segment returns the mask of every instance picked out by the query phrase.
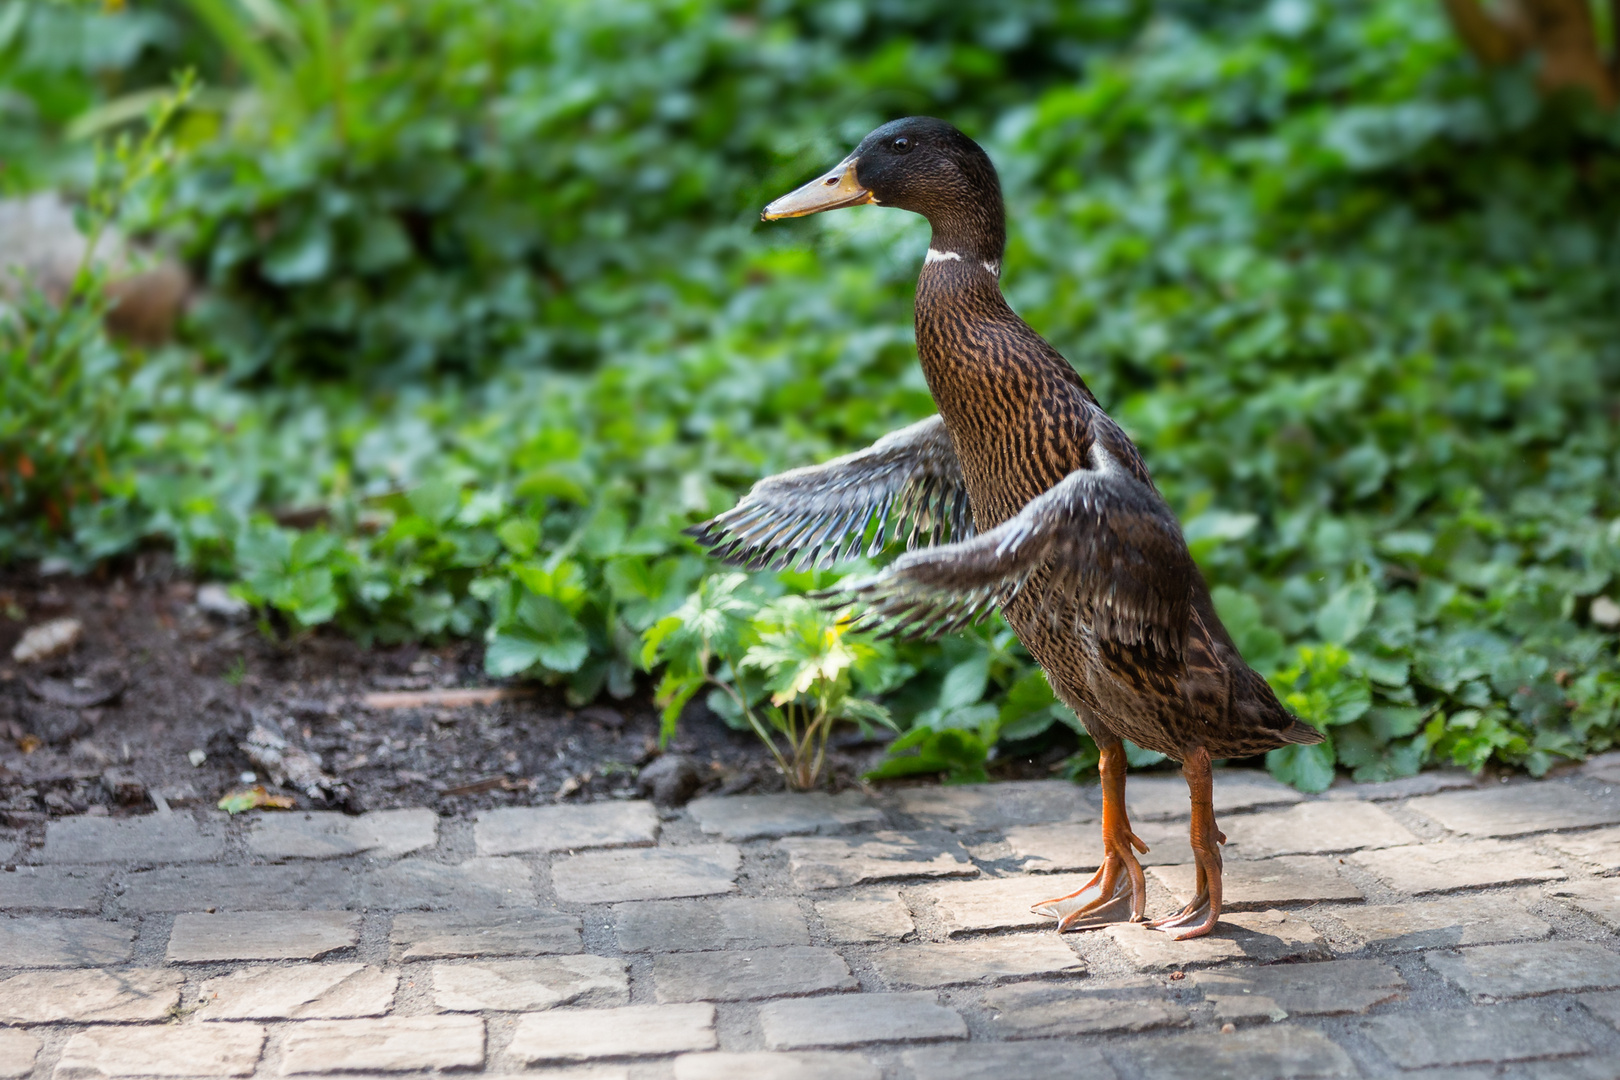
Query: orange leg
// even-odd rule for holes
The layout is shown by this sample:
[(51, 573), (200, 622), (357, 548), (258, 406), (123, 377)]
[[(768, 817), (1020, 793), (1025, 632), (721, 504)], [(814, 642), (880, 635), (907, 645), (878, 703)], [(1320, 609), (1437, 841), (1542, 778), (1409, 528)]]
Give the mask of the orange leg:
[(1059, 931), (1096, 928), (1112, 923), (1142, 920), (1145, 901), (1145, 883), (1142, 869), (1132, 848), (1144, 854), (1150, 849), (1131, 831), (1124, 800), (1126, 762), (1122, 742), (1115, 740), (1100, 744), (1099, 768), (1103, 793), (1102, 833), (1105, 853), (1103, 864), (1091, 880), (1077, 892), (1037, 903), (1032, 909), (1035, 913), (1057, 918)]
[(1183, 762), (1183, 771), (1190, 791), (1191, 811), (1190, 841), (1196, 864), (1196, 894), (1186, 906), (1175, 914), (1152, 922), (1150, 926), (1170, 932), (1179, 940), (1206, 935), (1215, 928), (1221, 910), (1222, 890), (1222, 861), (1220, 847), (1227, 839), (1216, 826), (1212, 802), (1212, 780), (1210, 758), (1206, 749), (1201, 747), (1188, 754)]

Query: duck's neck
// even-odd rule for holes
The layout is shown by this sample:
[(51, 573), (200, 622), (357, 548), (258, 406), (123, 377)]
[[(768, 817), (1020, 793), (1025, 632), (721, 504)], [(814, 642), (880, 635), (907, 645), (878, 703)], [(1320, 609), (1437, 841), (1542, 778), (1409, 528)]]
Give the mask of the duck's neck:
[[(943, 235), (938, 226), (920, 275), (916, 297), (917, 353), (930, 389), (963, 464), (976, 519), (988, 527), (1004, 519), (1030, 498), (1051, 486), (1079, 464), (1079, 454), (1066, 437), (1073, 418), (1060, 402), (1094, 400), (1073, 367), (1010, 309), (999, 288), (1000, 243)], [(1042, 432), (1038, 447), (1029, 442), (1035, 430)], [(1008, 461), (1020, 462), (1016, 470), (1005, 467)]]
[(1000, 366), (1018, 361), (1010, 352), (984, 348), (989, 339), (1005, 339), (1022, 324), (1008, 306), (999, 288), (1000, 251), (943, 246), (937, 232), (919, 275), (915, 308), (918, 355), (933, 394), (948, 421), (960, 400), (981, 397), (986, 383), (1000, 381)]
[(1005, 244), (1004, 210), (998, 193), (989, 193), (987, 197), (929, 209), (925, 214), (933, 229), (918, 285), (916, 315), (920, 357), (931, 384), (948, 376), (950, 367), (977, 366), (973, 350), (960, 347), (974, 325), (994, 322), (1017, 321), (1000, 292), (999, 281)]
[(969, 202), (962, 205), (930, 210), (926, 215), (932, 227), (930, 258), (956, 259), (991, 266), (993, 275), (998, 275), (1006, 243), (1004, 211), (998, 196)]
[[(999, 283), (1005, 239), (1000, 203), (998, 199), (986, 204), (970, 206), (955, 215), (928, 214), (934, 232), (919, 277), (916, 299), (916, 326), (919, 357), (934, 396), (948, 420), (964, 400), (973, 405), (986, 396), (988, 384), (1005, 383), (1009, 377), (1046, 360), (1038, 338), (1009, 307), (1001, 293)], [(1024, 339), (1032, 338), (1038, 347), (1030, 348)]]

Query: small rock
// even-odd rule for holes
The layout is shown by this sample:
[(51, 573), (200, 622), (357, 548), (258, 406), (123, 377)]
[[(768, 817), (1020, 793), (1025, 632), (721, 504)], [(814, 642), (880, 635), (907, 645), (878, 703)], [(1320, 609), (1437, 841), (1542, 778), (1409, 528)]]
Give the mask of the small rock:
[(777, 842), (787, 854), (795, 883), (802, 889), (836, 888), (867, 883), (917, 877), (976, 877), (980, 873), (954, 834), (942, 833), (881, 831), (842, 837), (790, 837)]
[(1086, 964), (1056, 933), (983, 937), (966, 942), (902, 944), (885, 948), (870, 959), (879, 976), (889, 989), (929, 988), (968, 983), (990, 983), (1029, 978), (1044, 978), (1083, 971)]
[(758, 1021), (767, 1049), (811, 1049), (819, 1047), (853, 1046), (865, 1043), (958, 1039), (968, 1038), (966, 1023), (955, 1010), (939, 1005), (936, 991), (844, 994), (770, 1002), (761, 1008)]
[(876, 888), (860, 891), (845, 899), (816, 902), (815, 907), (831, 941), (835, 943), (859, 943), (871, 941), (900, 940), (914, 934), (915, 928), (911, 913), (895, 888)]
[(245, 601), (231, 595), (224, 585), (212, 582), (201, 585), (196, 592), (195, 605), (200, 611), (229, 621), (235, 621), (246, 618), (250, 614), (251, 608)]
[[(485, 1059), (486, 1034), (483, 1019), (472, 1016), (437, 1016), (419, 1015), (340, 1020), (310, 1020), (291, 1025), (286, 1036), (281, 1076), (345, 1073), (398, 1073), (426, 1069), (435, 1073), (481, 1069)], [(235, 1028), (235, 1024), (195, 1025), (199, 1027)]]
[(641, 799), (539, 807), (507, 807), (479, 812), (474, 821), (475, 850), (479, 856), (499, 856), (545, 852), (574, 852), (582, 849), (651, 846), (660, 832), (657, 812), (650, 803)]
[(83, 630), (82, 623), (74, 618), (61, 618), (28, 628), (12, 650), (12, 660), (23, 664), (34, 663), (55, 657), (72, 649), (80, 639)]
[(22, 714), (33, 734), (41, 742), (48, 745), (64, 745), (91, 735), (94, 729), (92, 711), (72, 709), (48, 705), (39, 705), (29, 702), (24, 704)]
[(159, 1024), (121, 1025), (96, 1025), (73, 1034), (60, 1051), (54, 1075), (64, 1077), (246, 1077), (253, 1073), (265, 1041), (265, 1028), (257, 1023), (175, 1025)]
[(1140, 924), (1115, 923), (1101, 931), (1116, 941), (1140, 972), (1176, 971), (1246, 959), (1262, 964), (1307, 960), (1328, 960), (1332, 957), (1321, 934), (1297, 915), (1279, 911), (1223, 913), (1218, 927), (1208, 936), (1180, 941)]
[(671, 753), (661, 756), (641, 770), (638, 779), (638, 786), (641, 793), (660, 806), (671, 807), (685, 805), (703, 784), (703, 773), (696, 761), (687, 755)]
[(811, 945), (805, 920), (793, 899), (748, 897), (705, 900), (652, 900), (617, 905), (614, 909), (616, 935), (621, 950), (628, 952), (671, 952), (770, 948)]
[(146, 798), (146, 787), (143, 782), (127, 770), (109, 767), (100, 777), (101, 783), (111, 797), (123, 805), (134, 805), (144, 802)]
[[(0, 267), (0, 310), (23, 294), (25, 286), (38, 288), (54, 305), (63, 303), (82, 264), (90, 264), (106, 274), (105, 296), (109, 302), (104, 320), (109, 331), (150, 347), (166, 342), (193, 288), (189, 276), (181, 265), (167, 258), (150, 267), (116, 228), (107, 228), (98, 235), (94, 249), (75, 223), (73, 206), (58, 193), (47, 191), (0, 201), (0, 248), (6, 256)], [(41, 572), (48, 574), (61, 559), (42, 559)]]
[(31, 695), (40, 700), (53, 705), (82, 710), (95, 708), (113, 701), (121, 695), (125, 687), (125, 680), (120, 676), (115, 675), (108, 679), (101, 680), (86, 678), (75, 679), (71, 682), (47, 678), (37, 680), (25, 678), (24, 683)]
[(665, 849), (633, 848), (586, 852), (556, 860), (551, 867), (553, 889), (558, 899), (575, 903), (607, 903), (727, 894), (737, 892), (736, 879), (742, 856), (737, 846), (729, 844), (689, 844)]
[(184, 781), (153, 790), (153, 795), (160, 798), (171, 806), (195, 805), (203, 801), (195, 787), (188, 782)]
[(1033, 981), (1012, 983), (987, 992), (984, 997), (995, 1031), (1010, 1039), (1085, 1037), (1118, 1033), (1135, 1033), (1169, 1027), (1190, 1026), (1192, 1022), (1187, 1010), (1177, 1003), (1161, 999), (1158, 980), (1141, 976), (1120, 980), (1072, 982)]
[(1590, 604), (1590, 616), (1594, 624), (1606, 628), (1612, 629), (1620, 626), (1620, 604), (1606, 596), (1598, 596)]
[(626, 722), (626, 717), (619, 710), (604, 706), (592, 705), (580, 710), (577, 714), (577, 718), (590, 723), (600, 724), (609, 730), (616, 732), (622, 730)]

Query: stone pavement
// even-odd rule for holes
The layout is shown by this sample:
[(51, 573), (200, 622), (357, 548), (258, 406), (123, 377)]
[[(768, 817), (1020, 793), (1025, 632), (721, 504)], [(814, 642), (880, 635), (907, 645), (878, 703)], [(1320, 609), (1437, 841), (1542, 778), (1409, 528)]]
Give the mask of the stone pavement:
[[(1055, 782), (703, 799), (674, 814), (634, 801), (502, 809), (454, 820), (418, 808), (348, 817), (326, 813), (75, 818), (51, 822), (43, 836), (0, 833), (0, 1078), (401, 1076), (442, 1072), (629, 1080), (879, 1080), (1077, 1076), (1098, 1080), (1403, 1076), (1421, 1080), (1617, 1080), (1620, 1071), (1620, 763), (1610, 757), (1546, 782), (1479, 783), (1448, 773), (1303, 797), (1257, 774), (1224, 773), (1215, 784), (1227, 845), (1227, 914), (1216, 936), (1180, 944), (1137, 925), (1059, 937), (1028, 906), (1076, 887), (1098, 860), (1096, 790)], [(1150, 774), (1131, 779), (1128, 796), (1149, 855), (1150, 912), (1166, 913), (1192, 889), (1180, 779)]]

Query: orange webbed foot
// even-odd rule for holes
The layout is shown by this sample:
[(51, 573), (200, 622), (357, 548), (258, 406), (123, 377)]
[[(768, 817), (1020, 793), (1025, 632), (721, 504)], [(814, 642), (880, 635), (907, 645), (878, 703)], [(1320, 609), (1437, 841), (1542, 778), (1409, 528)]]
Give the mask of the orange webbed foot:
[(1099, 763), (1103, 792), (1102, 829), (1105, 854), (1101, 867), (1087, 884), (1075, 892), (1040, 902), (1032, 907), (1032, 912), (1057, 919), (1059, 932), (1096, 928), (1116, 923), (1142, 921), (1146, 895), (1145, 880), (1136, 852), (1147, 853), (1149, 847), (1131, 831), (1123, 799), (1125, 764), (1123, 745), (1116, 740), (1110, 745), (1102, 745)]

